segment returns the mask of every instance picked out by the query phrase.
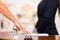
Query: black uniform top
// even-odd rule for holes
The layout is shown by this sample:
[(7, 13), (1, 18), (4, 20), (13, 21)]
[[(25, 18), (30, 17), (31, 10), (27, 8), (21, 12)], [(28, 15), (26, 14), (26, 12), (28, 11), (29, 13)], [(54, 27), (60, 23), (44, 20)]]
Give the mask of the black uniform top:
[(57, 35), (58, 33), (56, 29), (55, 22), (55, 16), (57, 8), (58, 2), (58, 0), (43, 0), (41, 1), (43, 2), (39, 3), (38, 8), (37, 15), (38, 13), (38, 21), (36, 25), (36, 26), (38, 33), (46, 33), (50, 34)]

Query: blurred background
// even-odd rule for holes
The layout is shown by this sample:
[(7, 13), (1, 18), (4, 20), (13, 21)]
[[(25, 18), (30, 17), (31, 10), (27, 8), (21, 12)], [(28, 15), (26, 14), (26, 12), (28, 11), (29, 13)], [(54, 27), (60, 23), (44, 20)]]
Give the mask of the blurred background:
[[(26, 30), (30, 31), (28, 32), (33, 32), (33, 30), (38, 19), (37, 16), (37, 7), (40, 1), (41, 3), (41, 0), (0, 0), (4, 3), (5, 3), (8, 8), (11, 12), (18, 20), (25, 29), (26, 27)], [(14, 22), (12, 22), (6, 18), (2, 15), (0, 13), (0, 31), (3, 31), (1, 30), (6, 31), (13, 31), (14, 24), (12, 23)], [(56, 21), (55, 19), (56, 25), (56, 27), (60, 35), (60, 18), (58, 16), (58, 9), (56, 13), (56, 19), (55, 17)]]

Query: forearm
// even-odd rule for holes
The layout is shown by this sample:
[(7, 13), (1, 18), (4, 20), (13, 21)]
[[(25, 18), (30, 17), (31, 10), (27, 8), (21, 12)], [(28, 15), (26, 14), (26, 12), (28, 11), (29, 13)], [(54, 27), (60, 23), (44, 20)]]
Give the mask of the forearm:
[(14, 22), (17, 21), (15, 18), (5, 5), (1, 2), (0, 3), (0, 11), (3, 15), (9, 19)]

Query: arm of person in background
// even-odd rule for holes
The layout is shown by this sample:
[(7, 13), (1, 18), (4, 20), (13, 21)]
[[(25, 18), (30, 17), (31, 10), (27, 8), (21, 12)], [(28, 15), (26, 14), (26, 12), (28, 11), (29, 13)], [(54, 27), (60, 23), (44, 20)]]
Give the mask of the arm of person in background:
[(20, 30), (21, 30), (27, 33), (28, 33), (20, 24), (18, 21), (12, 14), (8, 9), (5, 4), (0, 1), (0, 13), (2, 14), (7, 18), (12, 21), (19, 31)]

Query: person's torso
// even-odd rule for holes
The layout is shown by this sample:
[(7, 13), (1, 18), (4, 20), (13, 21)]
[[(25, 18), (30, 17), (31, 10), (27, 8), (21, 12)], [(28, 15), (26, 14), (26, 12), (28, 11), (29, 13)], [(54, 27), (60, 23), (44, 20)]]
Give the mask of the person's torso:
[(38, 6), (37, 10), (38, 8), (37, 13), (39, 18), (41, 14), (39, 13), (42, 13), (43, 14), (45, 10), (46, 6), (47, 0), (42, 0), (38, 5)]

